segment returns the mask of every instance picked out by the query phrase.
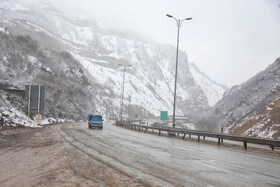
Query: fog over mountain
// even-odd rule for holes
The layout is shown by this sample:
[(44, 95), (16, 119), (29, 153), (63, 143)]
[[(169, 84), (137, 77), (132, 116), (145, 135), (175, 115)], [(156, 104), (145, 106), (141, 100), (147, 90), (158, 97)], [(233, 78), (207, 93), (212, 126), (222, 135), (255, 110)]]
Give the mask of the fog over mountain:
[(266, 1), (262, 0), (228, 0), (224, 1), (202, 0), (126, 0), (81, 0), (77, 1), (73, 0), (47, 0), (52, 3), (59, 9), (65, 11), (71, 16), (79, 17), (85, 15), (97, 21), (106, 28), (113, 28), (119, 30), (131, 30), (148, 37), (160, 43), (176, 45), (177, 30), (175, 20), (169, 18), (164, 15), (170, 14), (179, 19), (183, 19), (187, 17), (192, 17), (192, 20), (183, 22), (180, 32), (180, 49), (188, 54), (189, 61), (196, 64), (200, 69), (215, 81), (229, 87), (241, 84), (264, 69), (277, 58), (280, 50), (280, 14), (279, 1), (275, 0)]
[[(88, 113), (98, 113), (103, 115), (107, 118), (120, 118), (120, 109), (124, 67), (130, 65), (125, 72), (124, 113), (124, 119), (139, 119), (158, 118), (160, 111), (168, 111), (172, 116), (176, 46), (156, 42), (140, 34), (128, 30), (122, 31), (103, 27), (101, 23), (88, 17), (74, 16), (56, 8), (52, 4), (33, 1), (1, 1), (0, 3), (0, 75), (0, 115), (6, 118), (5, 124), (31, 126), (32, 122), (26, 120), (26, 102), (21, 91), (26, 84), (38, 84), (46, 86), (46, 93), (44, 117), (48, 121), (85, 120)], [(279, 88), (279, 59), (244, 83), (228, 89), (224, 86), (214, 81), (195, 64), (189, 62), (186, 52), (179, 50), (179, 56), (176, 115), (187, 117), (187, 122), (194, 122), (194, 128), (210, 131), (219, 130), (220, 127), (226, 127), (226, 132), (234, 134), (240, 134), (271, 138), (279, 135)]]
[[(91, 19), (71, 17), (47, 3), (22, 3), (14, 1), (1, 1), (1, 24), (2, 32), (1, 73), (3, 77), (0, 84), (23, 89), (24, 84), (45, 84), (47, 92), (46, 105), (46, 116), (59, 118), (82, 119), (91, 111), (114, 116), (119, 116), (120, 97), (123, 75), (123, 69), (119, 65), (133, 65), (126, 72), (124, 104), (124, 115), (130, 118), (137, 117), (151, 117), (159, 115), (161, 110), (167, 110), (171, 114), (173, 103), (173, 97), (176, 48), (174, 46), (161, 44), (140, 37), (136, 34), (105, 29)], [(179, 51), (178, 85), (177, 90), (178, 99), (177, 110), (179, 115), (187, 115), (195, 118), (197, 114), (215, 103), (221, 98), (225, 88), (216, 83), (199, 71), (197, 67), (189, 65), (186, 53)]]

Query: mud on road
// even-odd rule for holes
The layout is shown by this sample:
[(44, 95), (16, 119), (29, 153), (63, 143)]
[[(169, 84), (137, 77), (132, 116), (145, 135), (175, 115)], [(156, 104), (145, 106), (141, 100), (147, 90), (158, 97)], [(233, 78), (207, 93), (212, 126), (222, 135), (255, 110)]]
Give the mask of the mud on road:
[(139, 186), (148, 186), (135, 179), (102, 163), (76, 148), (59, 133), (62, 125), (53, 125), (35, 129), (31, 128), (21, 128), (10, 130), (6, 130), (0, 131), (0, 187), (17, 186), (89, 186)]

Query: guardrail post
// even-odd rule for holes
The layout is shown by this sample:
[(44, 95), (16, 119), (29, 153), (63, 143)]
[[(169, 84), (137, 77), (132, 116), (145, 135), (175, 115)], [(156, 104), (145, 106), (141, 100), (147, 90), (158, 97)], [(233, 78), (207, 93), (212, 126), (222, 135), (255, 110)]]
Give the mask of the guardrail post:
[(247, 150), (247, 142), (248, 141), (244, 140), (244, 144), (243, 142), (245, 150)]
[(275, 146), (271, 145), (270, 146), (272, 150), (273, 151), (274, 151), (274, 147)]
[(218, 138), (218, 145), (220, 145), (220, 138)]
[(146, 127), (145, 130), (145, 134), (147, 130), (147, 129)]
[(159, 135), (161, 135), (161, 131), (159, 129)]
[(205, 141), (205, 136), (203, 136), (203, 140)]
[(191, 139), (191, 134), (189, 134), (189, 139)]
[(186, 134), (184, 134), (182, 138), (183, 139), (184, 139)]
[(200, 142), (200, 136), (198, 134), (198, 142)]

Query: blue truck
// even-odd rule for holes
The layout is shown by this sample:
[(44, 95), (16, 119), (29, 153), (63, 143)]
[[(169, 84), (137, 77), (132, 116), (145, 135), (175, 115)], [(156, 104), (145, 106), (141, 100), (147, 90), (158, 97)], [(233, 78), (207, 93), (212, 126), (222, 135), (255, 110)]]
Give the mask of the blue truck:
[(103, 120), (101, 115), (89, 115), (88, 122), (88, 126), (90, 129), (93, 128), (97, 128), (102, 130), (103, 128)]

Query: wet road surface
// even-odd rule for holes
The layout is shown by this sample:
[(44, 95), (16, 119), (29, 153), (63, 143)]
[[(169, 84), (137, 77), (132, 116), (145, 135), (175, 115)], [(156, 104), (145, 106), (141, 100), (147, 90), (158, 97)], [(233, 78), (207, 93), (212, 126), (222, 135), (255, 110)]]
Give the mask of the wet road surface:
[(145, 134), (113, 126), (109, 124), (105, 126), (103, 131), (95, 130), (88, 130), (86, 124), (78, 127), (73, 125), (73, 130), (67, 129), (63, 131), (69, 137), (74, 137), (76, 141), (73, 141), (77, 147), (83, 147), (91, 154), (96, 154), (95, 156), (107, 163), (138, 179), (144, 179), (157, 185), (200, 186), (280, 186), (280, 158), (254, 154), (241, 151), (229, 150), (221, 149), (218, 147), (198, 143), (179, 140), (173, 138), (161, 137), (155, 135)]
[[(211, 145), (149, 134), (129, 130), (114, 126), (110, 123), (106, 123), (103, 130), (92, 129), (88, 129), (86, 123), (73, 123), (71, 124), (56, 125), (50, 127), (51, 134), (56, 137), (57, 141), (62, 142), (58, 149), (64, 150), (66, 146), (70, 155), (76, 152), (75, 157), (65, 155), (61, 152), (66, 160), (57, 161), (57, 165), (61, 165), (61, 162), (71, 162), (70, 167), (76, 169), (74, 173), (76, 176), (70, 184), (83, 186), (210, 186), (280, 186), (280, 157), (254, 153), (243, 150), (230, 149)], [(14, 184), (7, 174), (1, 168), (0, 173), (0, 185), (10, 184)], [(7, 156), (10, 152), (0, 147), (0, 164), (5, 166), (7, 160)], [(57, 179), (54, 179), (52, 183), (45, 182), (46, 186), (57, 184), (57, 180), (63, 181), (69, 175), (64, 175)], [(51, 149), (46, 154), (52, 154), (54, 160), (56, 158)], [(97, 179), (103, 176), (108, 176), (101, 180)], [(72, 170), (67, 173), (73, 176)], [(95, 169), (102, 166), (103, 170)], [(102, 175), (98, 174), (99, 171), (103, 172)], [(90, 169), (88, 164), (92, 163)], [(109, 183), (107, 177), (111, 178)], [(36, 185), (41, 184), (37, 181)], [(65, 185), (69, 183), (60, 183)]]

